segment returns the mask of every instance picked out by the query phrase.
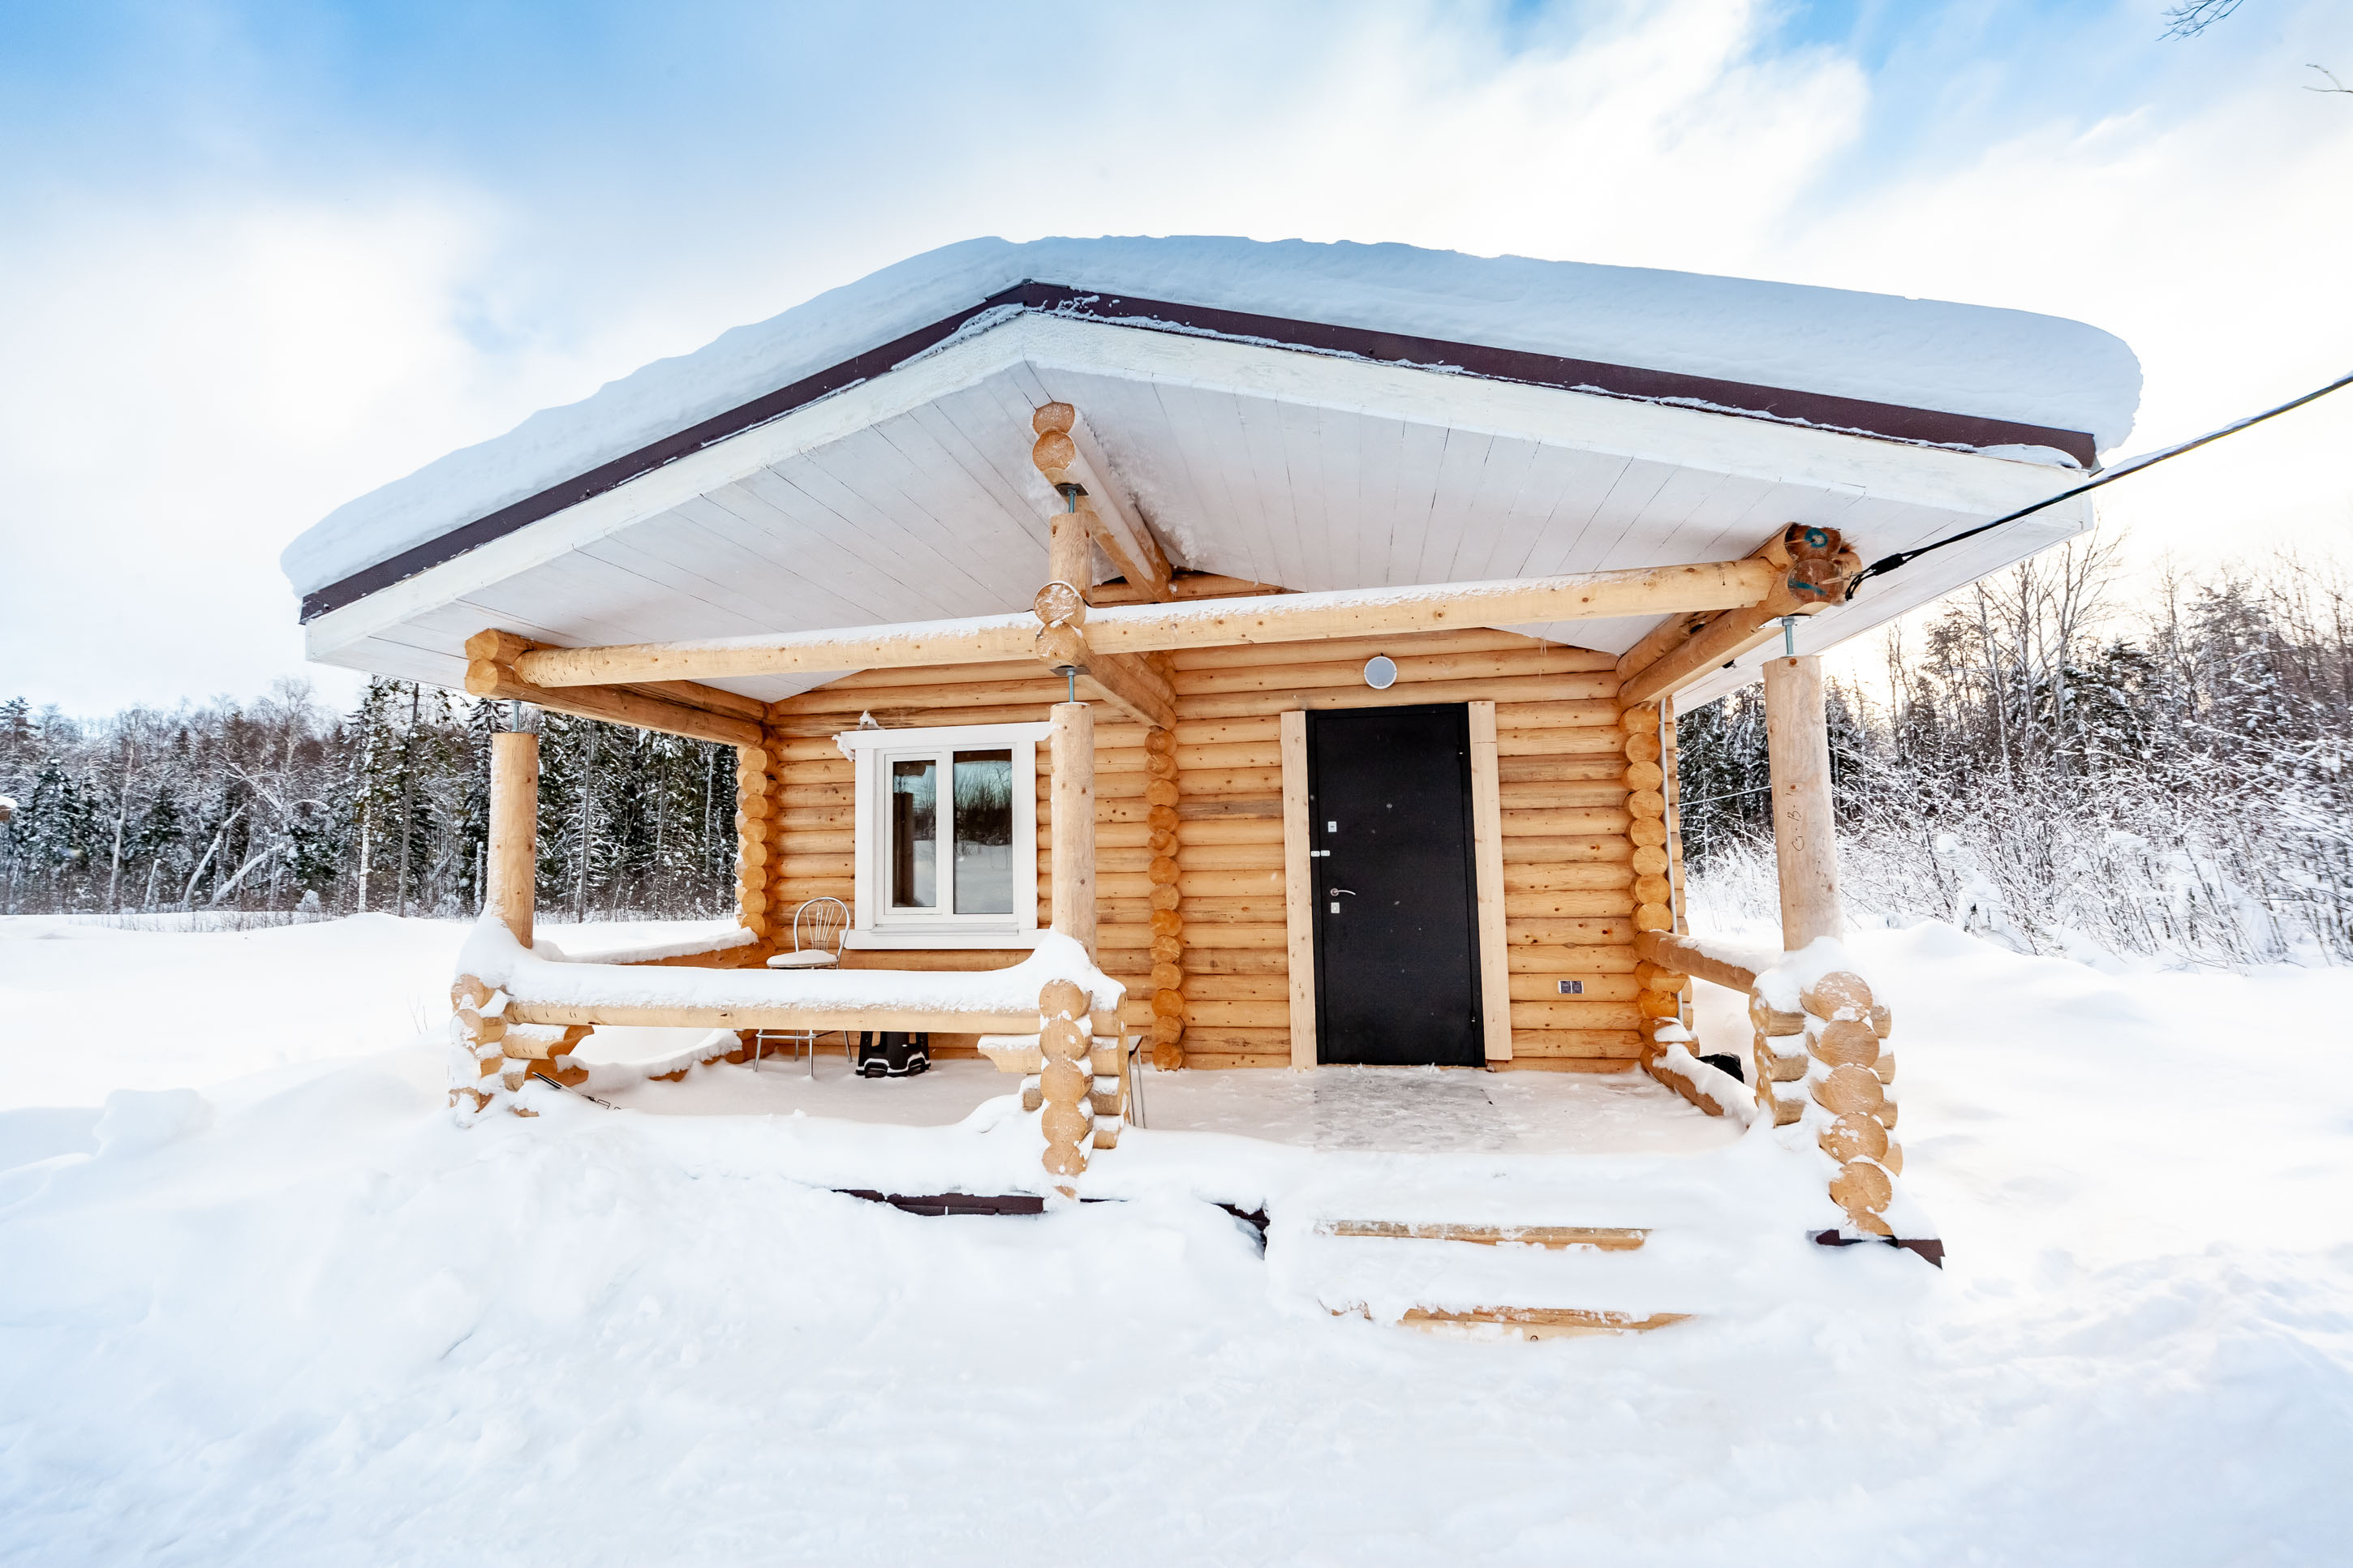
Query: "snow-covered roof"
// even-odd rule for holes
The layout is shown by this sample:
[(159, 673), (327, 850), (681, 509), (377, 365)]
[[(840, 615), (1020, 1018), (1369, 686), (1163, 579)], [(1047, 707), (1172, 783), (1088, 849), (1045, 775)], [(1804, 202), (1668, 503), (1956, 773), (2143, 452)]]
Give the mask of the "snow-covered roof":
[[(290, 544), (281, 563), (311, 615), (373, 591), (378, 584), (348, 580), (442, 542), (470, 549), (469, 526), (907, 338), (981, 331), (1021, 303), (987, 304), (1027, 283), (1052, 286), (1049, 307), (1135, 324), (1372, 356), (1405, 363), (1435, 348), (1438, 369), (1543, 380), (1514, 362), (1485, 370), (1457, 351), (1468, 346), (1583, 363), (1564, 384), (1984, 450), (2055, 447), (2081, 462), (2125, 439), (2139, 396), (2138, 362), (2120, 339), (2082, 323), (2027, 312), (1757, 280), (1511, 257), (1482, 258), (1404, 246), (1187, 237), (964, 241), (916, 257), (609, 384), (582, 402), (536, 414), (506, 435), (453, 453), (337, 510)], [(1345, 330), (1326, 343), (1290, 330), (1304, 325)], [(1197, 308), (1210, 320), (1172, 320), (1168, 303)], [(1393, 351), (1346, 332), (1412, 340)], [(1216, 321), (1217, 311), (1271, 319), (1265, 323)], [(1942, 424), (1891, 417), (1925, 412), (1954, 417)]]

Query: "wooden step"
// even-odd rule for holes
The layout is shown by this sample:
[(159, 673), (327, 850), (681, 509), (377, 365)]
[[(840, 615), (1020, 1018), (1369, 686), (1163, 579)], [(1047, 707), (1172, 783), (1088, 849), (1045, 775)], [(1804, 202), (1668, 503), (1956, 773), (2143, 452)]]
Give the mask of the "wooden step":
[(1582, 1226), (1510, 1226), (1366, 1220), (1323, 1221), (1317, 1227), (1317, 1234), (1340, 1237), (1441, 1240), (1488, 1246), (1515, 1244), (1557, 1249), (1581, 1246), (1613, 1251), (1635, 1250), (1645, 1244), (1647, 1229)]
[[(1431, 1331), (1491, 1325), (1503, 1327), (1527, 1340), (1647, 1331), (1688, 1320), (1691, 1314), (1667, 1312), (1639, 1315), (1626, 1312), (1565, 1308), (1484, 1307), (1458, 1310), (1409, 1309), (1399, 1321), (1402, 1326)], [(1332, 1310), (1334, 1316), (1371, 1316), (1367, 1309), (1359, 1306)]]

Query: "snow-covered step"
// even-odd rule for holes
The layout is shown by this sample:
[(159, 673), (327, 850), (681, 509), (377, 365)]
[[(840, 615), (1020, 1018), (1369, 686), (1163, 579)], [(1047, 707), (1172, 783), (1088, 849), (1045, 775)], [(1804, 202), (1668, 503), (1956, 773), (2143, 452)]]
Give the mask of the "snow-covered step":
[(1676, 1227), (1664, 1237), (1652, 1226), (1423, 1218), (1398, 1220), (1352, 1217), (1344, 1210), (1306, 1222), (1270, 1226), (1267, 1263), (1278, 1289), (1328, 1313), (1430, 1330), (1500, 1329), (1520, 1338), (1645, 1331), (1676, 1323), (1717, 1304), (1694, 1287), (1718, 1262), (1728, 1237), (1707, 1226)]
[(1642, 1228), (1366, 1220), (1327, 1220), (1316, 1226), (1316, 1235), (1349, 1238), (1448, 1241), (1486, 1246), (1529, 1246), (1553, 1250), (1574, 1247), (1588, 1247), (1607, 1251), (1627, 1251), (1641, 1247), (1649, 1233)]
[[(1557, 1308), (1496, 1307), (1452, 1310), (1409, 1308), (1398, 1321), (1399, 1325), (1430, 1331), (1472, 1331), (1493, 1327), (1506, 1329), (1520, 1338), (1532, 1340), (1648, 1331), (1689, 1320), (1690, 1313), (1657, 1312), (1645, 1315), (1585, 1309)], [(1334, 1316), (1372, 1316), (1361, 1306), (1354, 1309), (1334, 1309)]]

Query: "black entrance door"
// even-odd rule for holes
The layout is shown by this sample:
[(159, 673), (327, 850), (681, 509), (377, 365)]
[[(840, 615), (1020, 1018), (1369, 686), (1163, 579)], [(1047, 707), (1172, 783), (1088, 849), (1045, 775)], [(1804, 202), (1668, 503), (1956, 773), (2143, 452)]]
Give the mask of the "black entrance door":
[(1452, 705), (1308, 712), (1307, 721), (1319, 1059), (1326, 1064), (1477, 1066), (1482, 1062), (1467, 709)]

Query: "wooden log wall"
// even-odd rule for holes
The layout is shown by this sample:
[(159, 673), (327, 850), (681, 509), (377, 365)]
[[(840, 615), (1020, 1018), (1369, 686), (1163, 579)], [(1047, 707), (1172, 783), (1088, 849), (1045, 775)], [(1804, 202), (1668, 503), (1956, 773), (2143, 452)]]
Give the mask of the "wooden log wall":
[[(1306, 644), (1181, 650), (1164, 657), (1179, 715), (1174, 731), (1149, 731), (1105, 704), (1096, 706), (1097, 963), (1129, 987), (1121, 1016), (1130, 1031), (1153, 1036), (1157, 1059), (1198, 1068), (1281, 1067), (1291, 1063), (1280, 715), (1290, 710), (1495, 701), (1514, 1068), (1613, 1072), (1636, 1065), (1643, 1040), (1633, 951), (1637, 838), (1630, 837), (1628, 731), (1621, 725), (1614, 656), (1482, 629)], [(791, 910), (811, 896), (852, 897), (852, 765), (829, 738), (868, 713), (887, 727), (1043, 721), (1065, 684), (1030, 664), (868, 671), (772, 706), (769, 721), (775, 796), (762, 905), (779, 944), (789, 946)], [(992, 969), (1019, 961), (1012, 951), (850, 952), (846, 966)], [(1037, 784), (1039, 923), (1051, 920), (1050, 809), (1043, 744)], [(1377, 652), (1396, 660), (1399, 678), (1387, 691), (1366, 686), (1362, 666)], [(962, 1055), (968, 1042), (935, 1041), (934, 1056)]]

